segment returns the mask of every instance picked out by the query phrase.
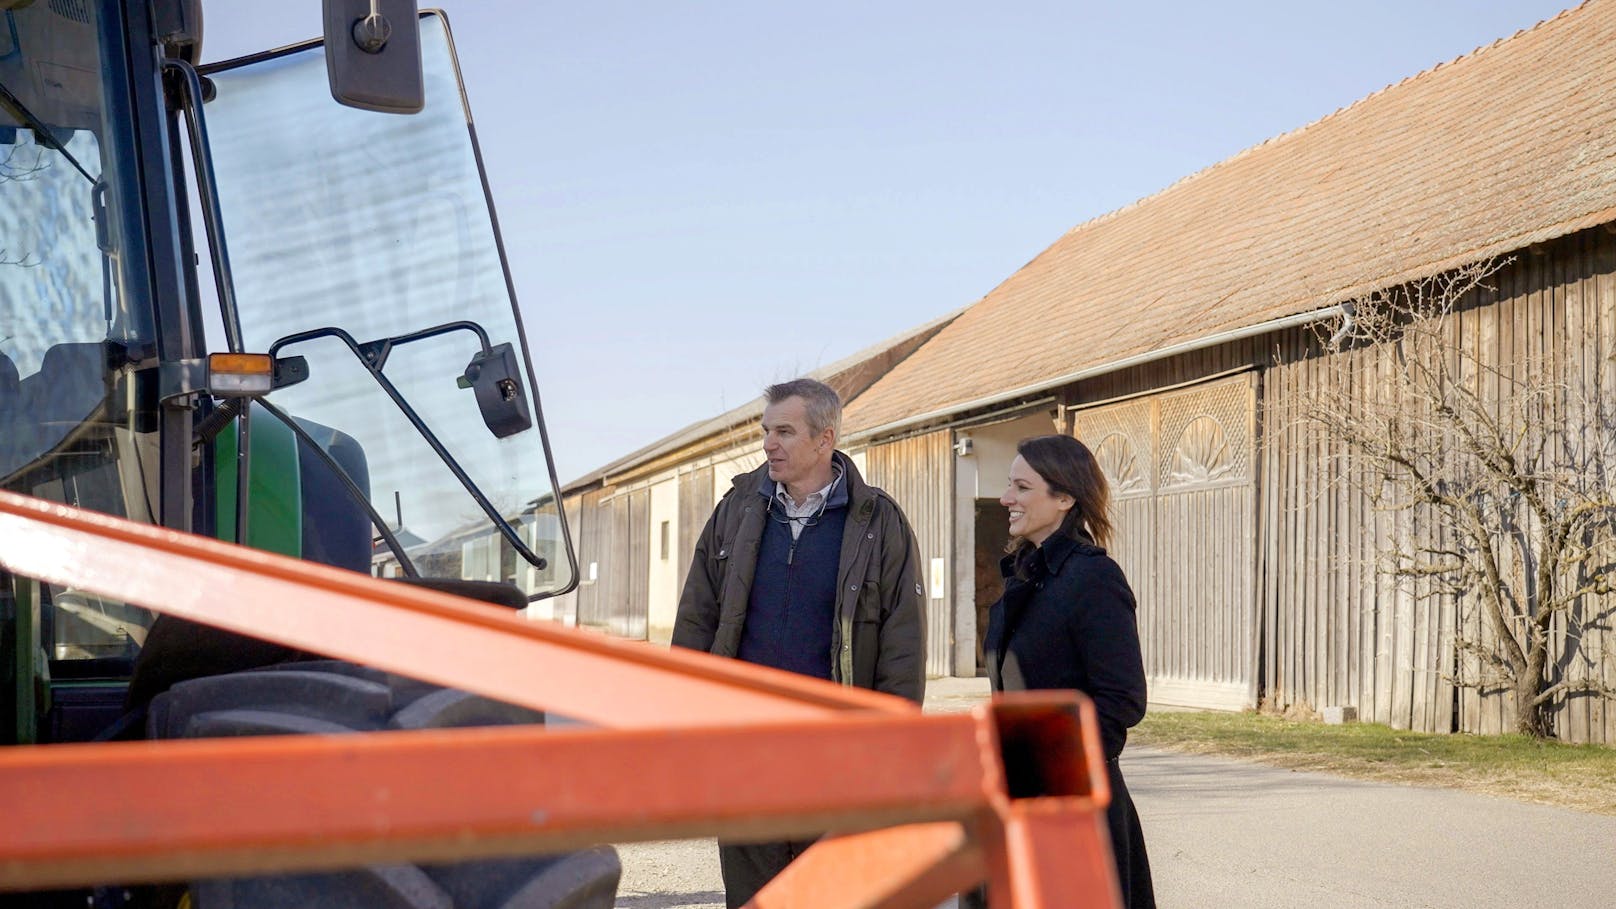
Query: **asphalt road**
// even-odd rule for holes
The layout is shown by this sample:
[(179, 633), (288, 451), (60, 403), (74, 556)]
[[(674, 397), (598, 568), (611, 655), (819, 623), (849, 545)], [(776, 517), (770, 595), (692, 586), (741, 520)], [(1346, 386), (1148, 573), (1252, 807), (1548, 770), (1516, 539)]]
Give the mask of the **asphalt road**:
[(1459, 791), (1355, 781), (1216, 758), (1134, 749), (1124, 756), (1124, 771), (1142, 817), (1161, 906), (1191, 907), (1353, 909), (1374, 907), (1480, 909), (1535, 907), (1604, 909), (1616, 904), (1616, 817), (1535, 805)]
[[(1458, 791), (1357, 781), (1218, 758), (1130, 748), (1123, 756), (1124, 771), (1142, 817), (1160, 906), (1190, 909), (1380, 909), (1514, 909), (1536, 907), (1603, 909), (1616, 905), (1616, 816), (1589, 814)], [(722, 909), (723, 900), (715, 847), (709, 840), (621, 846), (625, 870), (617, 906), (635, 909)], [(962, 709), (976, 700), (974, 688), (933, 685), (927, 709)]]

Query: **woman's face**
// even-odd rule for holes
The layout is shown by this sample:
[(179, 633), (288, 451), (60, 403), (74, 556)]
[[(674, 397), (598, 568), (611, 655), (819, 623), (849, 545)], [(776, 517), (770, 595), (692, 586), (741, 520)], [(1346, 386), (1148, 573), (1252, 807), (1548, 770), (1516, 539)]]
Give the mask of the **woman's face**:
[(1039, 546), (1059, 528), (1067, 513), (1076, 503), (1071, 496), (1061, 493), (1052, 493), (1046, 481), (1018, 455), (1012, 463), (1007, 487), (999, 502), (1010, 510), (1008, 530), (1012, 536), (1024, 538)]

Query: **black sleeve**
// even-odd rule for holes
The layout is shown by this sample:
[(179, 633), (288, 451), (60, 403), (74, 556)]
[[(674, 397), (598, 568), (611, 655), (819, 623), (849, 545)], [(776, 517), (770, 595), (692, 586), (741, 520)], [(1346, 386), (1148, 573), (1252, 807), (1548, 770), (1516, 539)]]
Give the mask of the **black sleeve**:
[(709, 519), (696, 544), (685, 584), (678, 604), (675, 623), (671, 639), (672, 645), (711, 653), (716, 634), (720, 611), (718, 595), (722, 577), (717, 570), (716, 561), (708, 555), (719, 546), (716, 529), (720, 513), (728, 499), (727, 493)]
[(1071, 611), (1070, 631), (1087, 694), (1095, 704), (1107, 759), (1121, 754), (1128, 730), (1145, 716), (1147, 699), (1146, 682), (1136, 621), (1135, 598), (1119, 566), (1107, 556), (1090, 558), (1079, 580), (1076, 608)]

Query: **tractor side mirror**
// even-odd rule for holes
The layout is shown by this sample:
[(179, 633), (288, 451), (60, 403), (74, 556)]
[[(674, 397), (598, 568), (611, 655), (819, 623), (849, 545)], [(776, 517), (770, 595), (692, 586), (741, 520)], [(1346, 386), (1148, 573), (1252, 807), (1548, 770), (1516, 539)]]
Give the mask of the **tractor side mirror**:
[(388, 113), (416, 113), (424, 108), (424, 86), (416, 0), (324, 0), (324, 47), (331, 92), (336, 101), (346, 106)]
[(524, 431), (532, 426), (531, 412), (521, 383), (519, 361), (510, 342), (506, 342), (478, 352), (472, 359), (457, 384), (463, 388), (472, 388), (485, 423), (496, 438), (503, 438)]

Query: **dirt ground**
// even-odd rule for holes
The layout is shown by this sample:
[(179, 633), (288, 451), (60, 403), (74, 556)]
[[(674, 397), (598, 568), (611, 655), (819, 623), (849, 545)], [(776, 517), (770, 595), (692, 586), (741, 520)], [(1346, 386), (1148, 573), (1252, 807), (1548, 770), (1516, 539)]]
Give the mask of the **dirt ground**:
[(713, 840), (689, 840), (620, 845), (618, 849), (624, 870), (616, 904), (619, 909), (724, 909), (723, 887), (718, 868), (716, 845)]

